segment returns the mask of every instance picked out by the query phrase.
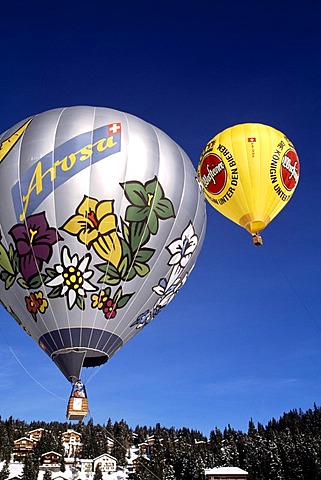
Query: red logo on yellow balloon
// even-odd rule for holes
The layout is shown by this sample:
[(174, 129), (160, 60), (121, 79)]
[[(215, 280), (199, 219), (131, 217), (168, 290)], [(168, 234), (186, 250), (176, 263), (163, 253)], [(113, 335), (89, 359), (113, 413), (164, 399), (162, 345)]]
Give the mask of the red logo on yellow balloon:
[(221, 193), (224, 188), (226, 184), (227, 178), (227, 172), (223, 161), (218, 155), (214, 154), (210, 154), (203, 159), (200, 169), (200, 174), (203, 184), (207, 191), (211, 193), (216, 195)]
[(285, 188), (290, 191), (294, 189), (298, 183), (300, 171), (300, 166), (298, 156), (294, 150), (290, 149), (284, 155), (281, 162), (281, 176), (282, 182)]

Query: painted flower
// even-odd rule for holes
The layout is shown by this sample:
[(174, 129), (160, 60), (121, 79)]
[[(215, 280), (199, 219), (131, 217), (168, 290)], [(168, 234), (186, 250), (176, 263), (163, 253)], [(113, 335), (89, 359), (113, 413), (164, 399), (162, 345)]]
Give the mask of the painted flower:
[(133, 295), (133, 293), (127, 294), (123, 294), (122, 287), (119, 287), (111, 297), (111, 288), (107, 287), (106, 289), (100, 291), (99, 294), (95, 294), (91, 295), (92, 308), (97, 308), (103, 311), (104, 315), (107, 320), (115, 318), (117, 314), (118, 309), (125, 307), (125, 306)]
[(37, 303), (37, 301), (34, 293), (31, 293), (30, 296), (26, 297), (25, 298), (27, 309), (30, 313), (37, 313), (38, 308)]
[(43, 292), (39, 291), (37, 292), (31, 293), (30, 296), (26, 296), (25, 299), (27, 309), (32, 315), (36, 322), (36, 315), (39, 311), (42, 315), (45, 312), (48, 307), (48, 303), (46, 299), (43, 296)]
[(113, 205), (114, 201), (101, 201), (84, 195), (83, 201), (78, 206), (74, 216), (70, 217), (61, 229), (72, 235), (76, 236), (80, 242), (86, 245), (88, 249), (92, 247), (101, 258), (112, 263), (116, 268), (119, 264), (122, 254), (120, 239), (117, 233), (117, 218), (113, 211)]
[(164, 307), (160, 304), (157, 301), (153, 308), (153, 312), (152, 313), (154, 319), (160, 312)]
[(157, 301), (154, 308), (157, 307), (162, 308), (169, 304), (170, 302), (178, 292), (187, 280), (187, 274), (185, 274), (183, 278), (178, 277), (170, 284), (166, 279), (162, 278), (157, 286), (153, 287), (153, 291), (161, 297)]
[(103, 310), (104, 314), (106, 319), (111, 319), (115, 317), (117, 313), (117, 303), (116, 303), (110, 298), (104, 303)]
[(13, 239), (16, 247), (19, 258), (19, 265), (20, 271), (23, 277), (27, 282), (33, 277), (41, 272), (44, 262), (48, 263), (53, 253), (53, 247), (58, 241), (62, 239), (56, 229), (49, 226), (44, 211), (27, 217), (24, 223), (13, 226), (9, 232)]
[(186, 266), (194, 252), (197, 246), (198, 242), (198, 238), (196, 234), (193, 226), (191, 222), (190, 222), (186, 229), (182, 233), (181, 238), (174, 240), (171, 244), (167, 246), (167, 250), (171, 253), (171, 257), (168, 263), (170, 265), (179, 265), (182, 269)]
[(48, 301), (43, 297), (43, 293), (40, 291), (35, 293), (35, 297), (38, 305), (38, 311), (43, 314), (48, 307)]
[(158, 285), (153, 287), (152, 290), (156, 293), (161, 296), (164, 295), (165, 292), (167, 287), (167, 281), (165, 278), (161, 278), (159, 281)]
[(125, 195), (131, 204), (126, 211), (126, 220), (129, 222), (146, 222), (149, 232), (154, 236), (158, 230), (158, 219), (167, 219), (175, 216), (173, 205), (169, 199), (165, 198), (163, 190), (156, 176), (155, 178), (143, 184), (135, 181), (123, 183), (122, 185)]
[(92, 294), (91, 297), (92, 304), (92, 308), (97, 308), (101, 311), (103, 307), (105, 302), (108, 300), (108, 296), (107, 296), (105, 291), (104, 290), (100, 290), (102, 291), (98, 293), (100, 294)]
[(53, 287), (53, 290), (49, 296), (54, 297), (62, 296), (66, 295), (69, 309), (72, 309), (75, 304), (79, 305), (79, 303), (86, 296), (86, 292), (94, 291), (98, 289), (88, 281), (95, 272), (87, 268), (91, 260), (91, 256), (89, 253), (84, 255), (80, 260), (77, 254), (71, 256), (68, 247), (64, 246), (61, 253), (61, 264), (54, 265), (54, 269), (56, 274), (50, 281), (46, 282), (46, 286)]
[(153, 319), (153, 315), (151, 311), (150, 310), (146, 310), (144, 313), (140, 314), (137, 318), (130, 326), (130, 327), (134, 327), (134, 325), (136, 329), (141, 329), (147, 325)]

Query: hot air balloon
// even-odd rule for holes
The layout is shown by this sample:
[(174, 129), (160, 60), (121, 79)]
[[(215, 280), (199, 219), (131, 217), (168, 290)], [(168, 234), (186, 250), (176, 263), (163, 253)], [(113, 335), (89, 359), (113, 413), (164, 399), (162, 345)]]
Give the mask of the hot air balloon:
[(218, 134), (208, 142), (201, 155), (198, 167), (198, 173), (206, 198), (213, 207), (228, 218), (247, 230), (252, 235), (255, 246), (263, 243), (260, 233), (282, 209), (291, 198), (297, 185), (299, 178), (300, 168), (298, 156), (292, 143), (283, 133), (269, 126), (255, 123), (248, 123), (230, 127)]
[(107, 108), (77, 106), (47, 111), (24, 120), (0, 136), (0, 286), (0, 299), (5, 308), (53, 361), (72, 385), (72, 394), (68, 404), (67, 419), (80, 420), (88, 413), (87, 392), (80, 381), (82, 368), (101, 366), (143, 328), (171, 301), (185, 282), (196, 261), (204, 239), (206, 224), (205, 200), (194, 167), (184, 151), (161, 130), (132, 115)]

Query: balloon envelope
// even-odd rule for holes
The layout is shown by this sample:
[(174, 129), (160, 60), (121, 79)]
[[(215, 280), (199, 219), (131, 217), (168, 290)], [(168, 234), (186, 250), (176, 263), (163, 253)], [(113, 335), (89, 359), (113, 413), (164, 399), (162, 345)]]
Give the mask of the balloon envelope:
[(198, 168), (199, 177), (203, 187), (205, 195), (210, 204), (221, 213), (245, 229), (252, 234), (256, 234), (267, 226), (270, 221), (278, 214), (291, 198), (297, 185), (299, 178), (300, 169), (298, 156), (293, 145), (285, 135), (272, 127), (263, 124), (250, 123), (238, 125), (228, 128), (217, 135), (208, 142), (201, 156)]
[(55, 109), (24, 120), (0, 136), (0, 201), (3, 206), (0, 215), (1, 230), (0, 247), (0, 299), (6, 309), (53, 360), (68, 379), (74, 381), (80, 377), (81, 367), (100, 366), (146, 325), (170, 302), (186, 280), (201, 249), (206, 227), (205, 201), (193, 165), (183, 150), (161, 130), (132, 115), (106, 108), (80, 106)]

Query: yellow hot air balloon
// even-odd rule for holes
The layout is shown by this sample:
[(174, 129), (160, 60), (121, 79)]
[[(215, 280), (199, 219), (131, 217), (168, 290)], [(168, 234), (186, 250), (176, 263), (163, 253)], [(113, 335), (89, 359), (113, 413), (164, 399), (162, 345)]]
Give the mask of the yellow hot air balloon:
[(255, 123), (248, 123), (233, 126), (224, 130), (208, 142), (201, 155), (198, 167), (198, 174), (204, 190), (205, 195), (210, 204), (221, 213), (248, 231), (252, 235), (254, 244), (259, 246), (263, 243), (260, 233), (282, 209), (291, 198), (298, 183), (300, 170), (299, 159), (296, 151), (290, 140), (281, 132), (269, 126)]

